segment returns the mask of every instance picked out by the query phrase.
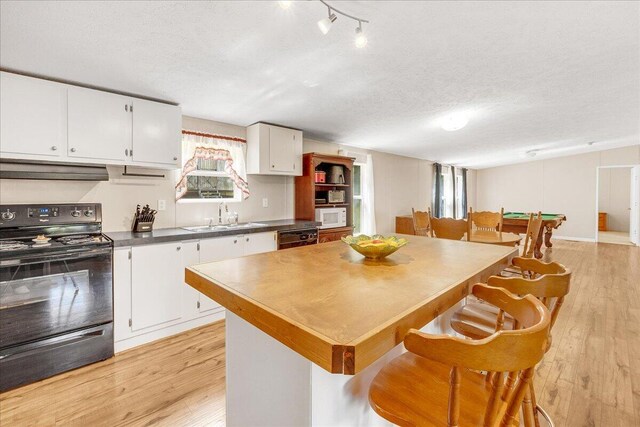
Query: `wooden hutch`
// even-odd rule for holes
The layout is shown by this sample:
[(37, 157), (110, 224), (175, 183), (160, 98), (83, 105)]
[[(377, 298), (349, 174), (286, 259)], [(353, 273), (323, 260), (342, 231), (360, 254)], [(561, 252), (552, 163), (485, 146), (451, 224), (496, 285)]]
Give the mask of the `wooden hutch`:
[[(346, 227), (319, 229), (319, 242), (323, 243), (338, 240), (343, 236), (353, 234), (353, 199), (352, 176), (354, 158), (341, 156), (316, 153), (305, 153), (303, 157), (303, 175), (295, 177), (295, 219), (315, 220), (315, 209), (324, 208), (345, 207), (347, 212)], [(331, 166), (343, 166), (344, 183), (330, 183)], [(328, 191), (345, 191), (344, 203), (329, 203)], [(326, 182), (322, 183), (316, 182), (315, 171), (322, 171), (326, 173)]]

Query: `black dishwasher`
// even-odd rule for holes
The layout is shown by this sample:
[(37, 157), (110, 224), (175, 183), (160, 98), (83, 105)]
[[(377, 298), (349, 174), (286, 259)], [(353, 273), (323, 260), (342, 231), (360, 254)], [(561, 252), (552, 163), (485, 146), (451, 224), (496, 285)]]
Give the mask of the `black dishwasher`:
[(306, 228), (286, 230), (278, 232), (278, 250), (310, 245), (317, 244), (318, 242), (318, 229), (314, 227), (312, 228)]

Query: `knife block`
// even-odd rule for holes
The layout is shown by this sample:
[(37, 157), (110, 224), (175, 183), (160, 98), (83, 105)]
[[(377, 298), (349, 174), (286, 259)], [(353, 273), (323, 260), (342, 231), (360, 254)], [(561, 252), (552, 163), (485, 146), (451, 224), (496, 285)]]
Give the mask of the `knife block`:
[(148, 232), (152, 231), (153, 225), (153, 221), (149, 222), (140, 222), (136, 219), (133, 226), (132, 231), (135, 232)]

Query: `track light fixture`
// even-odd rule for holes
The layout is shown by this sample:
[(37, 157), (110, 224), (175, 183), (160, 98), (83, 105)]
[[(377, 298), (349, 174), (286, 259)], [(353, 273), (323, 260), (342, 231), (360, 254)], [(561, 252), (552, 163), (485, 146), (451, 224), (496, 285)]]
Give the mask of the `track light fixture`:
[(364, 48), (367, 44), (368, 40), (362, 28), (362, 23), (369, 23), (369, 21), (343, 12), (335, 8), (323, 0), (318, 0), (328, 8), (328, 17), (318, 21), (318, 26), (321, 32), (326, 35), (329, 31), (333, 23), (337, 18), (336, 13), (353, 20), (359, 23), (355, 30), (355, 46), (358, 48)]
[(326, 35), (330, 30), (333, 23), (337, 18), (337, 17), (332, 11), (330, 7), (328, 9), (328, 17), (323, 19), (319, 20), (317, 24), (321, 32)]
[(365, 34), (363, 33), (361, 24), (359, 21), (359, 26), (356, 28), (355, 33), (356, 33), (355, 40), (355, 46), (358, 48), (364, 48), (367, 44), (368, 40)]

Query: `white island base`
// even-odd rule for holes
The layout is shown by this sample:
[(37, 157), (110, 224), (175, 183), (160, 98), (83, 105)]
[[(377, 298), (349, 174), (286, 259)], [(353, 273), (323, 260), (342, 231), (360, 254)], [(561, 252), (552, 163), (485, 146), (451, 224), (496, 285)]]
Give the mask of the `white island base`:
[[(402, 343), (356, 375), (331, 374), (231, 312), (226, 310), (226, 426), (231, 427), (256, 427), (260, 426), (281, 427), (324, 426), (389, 426), (393, 425), (377, 415), (370, 406), (368, 400), (369, 384), (383, 366), (404, 351)], [(461, 305), (457, 305), (424, 327), (422, 331), (441, 334), (443, 329), (448, 330), (448, 321), (452, 312)]]

